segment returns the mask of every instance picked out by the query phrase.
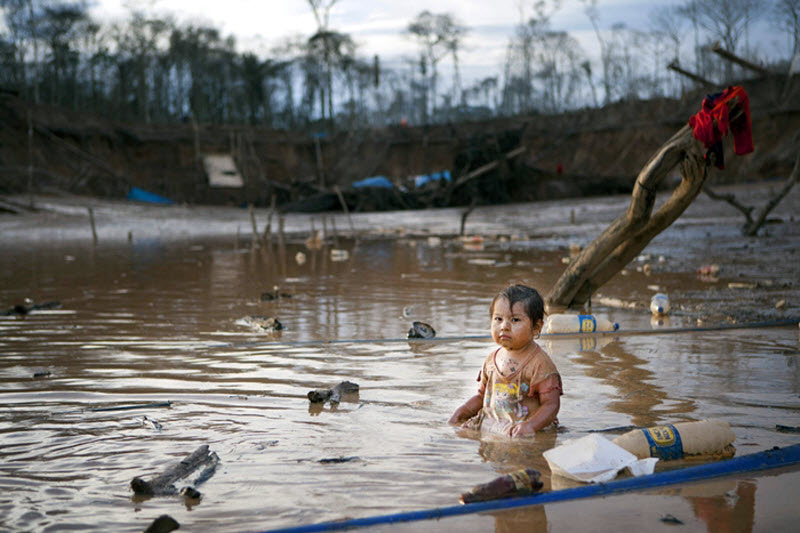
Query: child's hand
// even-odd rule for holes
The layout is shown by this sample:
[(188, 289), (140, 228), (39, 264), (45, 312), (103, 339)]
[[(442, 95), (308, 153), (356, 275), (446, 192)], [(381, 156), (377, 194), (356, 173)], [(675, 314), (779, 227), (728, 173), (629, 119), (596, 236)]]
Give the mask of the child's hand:
[(512, 437), (530, 437), (534, 436), (536, 432), (531, 421), (527, 421), (512, 426), (509, 431), (509, 435)]

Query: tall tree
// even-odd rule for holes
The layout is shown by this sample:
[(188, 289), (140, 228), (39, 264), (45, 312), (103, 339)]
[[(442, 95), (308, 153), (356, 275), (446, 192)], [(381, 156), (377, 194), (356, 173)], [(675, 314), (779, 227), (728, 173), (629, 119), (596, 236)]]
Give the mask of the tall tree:
[(775, 22), (777, 26), (787, 32), (791, 43), (791, 55), (794, 56), (800, 53), (800, 0), (775, 0), (770, 13), (770, 19)]
[(431, 68), (428, 87), (428, 92), (430, 96), (431, 114), (435, 115), (436, 107), (438, 71), (438, 63), (447, 55), (456, 51), (455, 62), (457, 66), (457, 51), (460, 40), (467, 30), (462, 26), (449, 14), (434, 14), (425, 9), (407, 26), (407, 33), (417, 40), (422, 47), (426, 65)]
[[(763, 7), (763, 0), (692, 0), (697, 7), (695, 14), (698, 18), (699, 24), (707, 30), (713, 38), (720, 40), (723, 46), (730, 52), (748, 54), (750, 50), (739, 50), (739, 44), (744, 37), (746, 43), (749, 37), (749, 24), (758, 17)], [(733, 75), (733, 65), (729, 62), (725, 62), (725, 76), (728, 81)]]
[[(686, 19), (681, 16), (681, 12), (679, 6), (672, 5), (659, 7), (651, 12), (651, 30), (655, 33), (664, 36), (670, 44), (671, 55), (671, 59), (679, 63), (683, 32)], [(680, 85), (681, 93), (684, 88), (684, 77), (674, 74), (671, 79), (673, 83), (678, 82)], [(656, 68), (663, 69), (663, 65), (656, 64)], [(674, 76), (678, 76), (677, 80)]]
[(309, 40), (309, 48), (320, 53), (325, 74), (325, 79), (321, 112), (323, 120), (325, 116), (325, 93), (327, 93), (327, 102), (328, 116), (331, 126), (333, 125), (333, 63), (337, 50), (337, 46), (341, 46), (341, 41), (337, 43), (338, 33), (330, 31), (329, 24), (330, 11), (338, 0), (307, 0), (313, 12), (317, 25), (317, 31)]

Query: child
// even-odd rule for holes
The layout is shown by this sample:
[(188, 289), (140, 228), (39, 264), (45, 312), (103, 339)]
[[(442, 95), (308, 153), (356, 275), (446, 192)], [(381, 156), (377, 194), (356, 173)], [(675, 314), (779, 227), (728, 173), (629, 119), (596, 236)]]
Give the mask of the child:
[(512, 285), (496, 295), (491, 304), (491, 336), (499, 347), (486, 358), (478, 377), (480, 383), (477, 394), (469, 399), (453, 413), (449, 421), (452, 425), (515, 437), (529, 436), (557, 421), (556, 417), (560, 407), (560, 396), (563, 392), (561, 378), (556, 367), (550, 358), (535, 341), (543, 327), (544, 307), (542, 298), (535, 289), (522, 285)]

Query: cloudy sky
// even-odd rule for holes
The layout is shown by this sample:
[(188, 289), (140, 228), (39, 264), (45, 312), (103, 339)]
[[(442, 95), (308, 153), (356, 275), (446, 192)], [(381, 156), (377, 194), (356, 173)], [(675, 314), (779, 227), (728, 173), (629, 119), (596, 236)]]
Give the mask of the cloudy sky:
[[(530, 6), (534, 0), (383, 0), (338, 0), (330, 12), (330, 28), (351, 35), (359, 46), (358, 54), (367, 59), (378, 53), (384, 66), (399, 68), (406, 58), (417, 57), (419, 48), (405, 33), (408, 24), (421, 12), (426, 9), (436, 14), (447, 13), (469, 29), (460, 54), (461, 70), (466, 82), (500, 73), (505, 60), (505, 50), (514, 27), (521, 19), (521, 5)], [(127, 18), (129, 4), (150, 13), (173, 14), (179, 22), (197, 21), (219, 29), (224, 36), (235, 35), (239, 51), (246, 50), (266, 56), (271, 48), (283, 38), (295, 35), (310, 36), (316, 29), (316, 22), (307, 0), (96, 0), (93, 15), (99, 19)], [(631, 28), (646, 30), (651, 28), (650, 16), (656, 7), (678, 3), (682, 0), (598, 0), (600, 28), (610, 28), (612, 24), (622, 22)], [(596, 53), (596, 40), (582, 3), (577, 0), (562, 0), (562, 6), (552, 19), (552, 29), (567, 31), (578, 40), (589, 57)], [(524, 18), (532, 16), (531, 7), (525, 7)]]

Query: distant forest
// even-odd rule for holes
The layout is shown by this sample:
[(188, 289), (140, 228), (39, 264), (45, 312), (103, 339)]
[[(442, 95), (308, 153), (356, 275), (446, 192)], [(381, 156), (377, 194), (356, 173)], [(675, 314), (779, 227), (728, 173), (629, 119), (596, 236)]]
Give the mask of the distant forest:
[[(696, 82), (666, 67), (671, 64), (720, 84), (744, 75), (737, 65), (721, 60), (710, 51), (712, 43), (768, 69), (784, 72), (800, 49), (800, 0), (693, 0), (653, 10), (649, 28), (631, 28), (619, 23), (606, 28), (600, 25), (601, 0), (578, 0), (595, 33), (597, 64), (593, 64), (573, 36), (552, 28), (550, 22), (563, 0), (522, 2), (531, 14), (509, 34), (505, 64), (497, 66), (502, 71), (463, 88), (459, 73), (459, 55), (470, 29), (449, 14), (424, 11), (408, 22), (404, 34), (418, 45), (418, 55), (396, 70), (382, 68), (380, 57), (360, 54), (351, 36), (328, 26), (329, 14), (338, 0), (306, 0), (316, 18), (318, 30), (312, 35), (284, 39), (267, 57), (237, 52), (235, 39), (210, 26), (193, 25), (132, 9), (124, 21), (104, 26), (91, 18), (86, 1), (44, 0), (0, 0), (0, 89), (30, 101), (97, 113), (123, 121), (166, 124), (184, 121), (218, 124), (247, 124), (279, 129), (308, 130), (366, 127), (400, 123), (416, 125), (524, 114), (553, 113), (619, 101), (679, 96)], [(785, 42), (786, 57), (766, 57), (753, 35), (757, 23), (768, 24), (771, 38)], [(451, 75), (446, 80), (439, 74), (446, 64)]]

